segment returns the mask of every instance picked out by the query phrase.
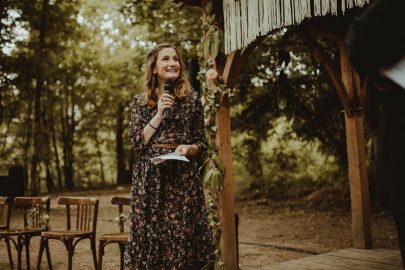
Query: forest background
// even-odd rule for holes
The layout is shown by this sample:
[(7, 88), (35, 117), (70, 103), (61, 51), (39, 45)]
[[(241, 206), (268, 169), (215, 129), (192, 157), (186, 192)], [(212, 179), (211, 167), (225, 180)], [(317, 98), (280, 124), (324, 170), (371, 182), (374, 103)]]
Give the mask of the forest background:
[[(89, 0), (62, 1), (58, 0), (1, 0), (0, 9), (0, 175), (6, 175), (15, 158), (24, 167), (27, 193), (32, 195), (59, 191), (91, 189), (130, 184), (132, 167), (136, 157), (129, 147), (127, 132), (130, 113), (129, 108), (133, 95), (142, 92), (144, 64), (147, 52), (157, 43), (169, 41), (178, 46), (187, 62), (192, 59), (202, 60), (204, 52), (201, 43), (203, 32), (200, 9), (181, 5), (168, 0), (111, 0), (107, 1)], [(231, 99), (233, 160), (235, 191), (238, 197), (265, 197), (277, 199), (305, 196), (321, 190), (343, 201), (348, 201), (347, 159), (343, 112), (335, 89), (304, 43), (300, 40), (292, 28), (279, 30), (267, 37), (244, 65)], [(371, 132), (366, 131), (368, 165), (372, 165), (373, 137)], [(322, 44), (338, 65), (337, 48), (322, 39)], [(373, 171), (369, 168), (370, 196), (374, 200)]]

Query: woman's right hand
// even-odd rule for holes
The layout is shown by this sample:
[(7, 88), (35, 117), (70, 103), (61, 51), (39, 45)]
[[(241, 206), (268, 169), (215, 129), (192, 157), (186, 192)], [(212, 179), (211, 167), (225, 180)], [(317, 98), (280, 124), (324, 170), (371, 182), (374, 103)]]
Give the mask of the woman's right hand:
[(174, 102), (174, 98), (172, 95), (165, 93), (163, 93), (159, 99), (157, 105), (158, 109), (158, 113), (161, 118), (163, 115), (163, 111), (172, 107)]

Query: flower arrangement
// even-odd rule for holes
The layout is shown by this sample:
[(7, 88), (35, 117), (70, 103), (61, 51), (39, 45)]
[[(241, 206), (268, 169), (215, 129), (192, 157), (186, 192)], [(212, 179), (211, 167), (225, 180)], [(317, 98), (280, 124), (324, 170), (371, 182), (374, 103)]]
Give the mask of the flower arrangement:
[(26, 217), (26, 223), (25, 227), (28, 228), (37, 228), (48, 229), (50, 228), (49, 223), (49, 215), (42, 205), (38, 204), (36, 204), (31, 207), (31, 208), (27, 210)]
[(129, 222), (129, 217), (122, 213), (121, 214), (113, 219), (113, 221), (117, 222), (117, 223), (119, 227), (120, 231), (124, 231), (123, 224)]

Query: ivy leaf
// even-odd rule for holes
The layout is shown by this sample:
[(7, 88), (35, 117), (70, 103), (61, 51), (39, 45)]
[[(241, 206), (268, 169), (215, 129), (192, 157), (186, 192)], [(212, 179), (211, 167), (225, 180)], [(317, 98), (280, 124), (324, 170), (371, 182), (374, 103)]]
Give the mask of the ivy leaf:
[(210, 43), (209, 32), (207, 32), (203, 42), (204, 52), (204, 57), (205, 59), (209, 59), (210, 57)]
[(219, 37), (219, 30), (215, 27), (212, 34), (211, 42), (210, 46), (211, 54), (211, 58), (214, 59), (215, 59), (218, 54), (219, 50), (219, 42), (220, 44)]
[(207, 1), (207, 2), (205, 6), (205, 13), (208, 15), (212, 15), (214, 10), (213, 5), (211, 1)]

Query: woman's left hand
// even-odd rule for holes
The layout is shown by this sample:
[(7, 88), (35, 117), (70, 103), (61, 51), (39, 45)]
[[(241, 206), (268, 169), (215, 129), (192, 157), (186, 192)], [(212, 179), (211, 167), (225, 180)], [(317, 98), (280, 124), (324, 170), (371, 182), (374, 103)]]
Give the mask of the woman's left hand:
[(194, 149), (192, 145), (187, 145), (181, 144), (183, 145), (179, 145), (176, 149), (175, 152), (177, 152), (184, 156), (193, 155), (195, 154)]

